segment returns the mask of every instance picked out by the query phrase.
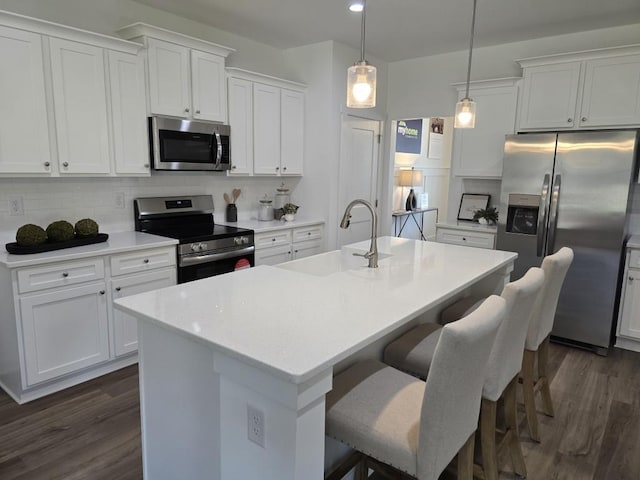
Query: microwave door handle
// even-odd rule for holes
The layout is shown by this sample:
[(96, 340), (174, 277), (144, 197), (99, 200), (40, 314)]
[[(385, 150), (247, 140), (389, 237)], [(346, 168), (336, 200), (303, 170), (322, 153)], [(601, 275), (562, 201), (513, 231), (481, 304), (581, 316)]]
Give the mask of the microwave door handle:
[(216, 140), (217, 147), (216, 150), (216, 161), (215, 170), (219, 169), (222, 158), (222, 143), (220, 134), (216, 131), (214, 133)]
[(559, 173), (555, 178), (552, 189), (549, 225), (549, 237), (547, 247), (547, 254), (553, 254), (554, 252), (555, 240), (557, 228), (558, 216), (558, 208), (561, 186), (561, 176)]
[(550, 174), (545, 174), (542, 185), (539, 206), (539, 210), (537, 230), (537, 257), (542, 257), (544, 250), (544, 242), (547, 230), (546, 226), (548, 203), (550, 180)]

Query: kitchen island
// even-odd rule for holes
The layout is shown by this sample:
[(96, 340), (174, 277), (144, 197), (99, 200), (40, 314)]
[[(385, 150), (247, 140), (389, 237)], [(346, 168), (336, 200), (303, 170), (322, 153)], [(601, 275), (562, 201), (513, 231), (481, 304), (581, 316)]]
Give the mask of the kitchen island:
[(418, 322), (433, 320), (440, 310), (462, 295), (499, 293), (508, 280), (517, 254), (388, 237), (378, 239), (380, 256), (378, 269), (368, 269), (366, 260), (352, 255), (368, 250), (368, 241), (274, 267), (262, 266), (117, 300), (115, 307), (138, 318), (144, 478), (150, 480), (183, 478), (196, 479), (264, 479), (321, 480), (324, 469), (324, 395), (331, 390), (333, 374), (362, 356), (379, 356), (384, 344)]

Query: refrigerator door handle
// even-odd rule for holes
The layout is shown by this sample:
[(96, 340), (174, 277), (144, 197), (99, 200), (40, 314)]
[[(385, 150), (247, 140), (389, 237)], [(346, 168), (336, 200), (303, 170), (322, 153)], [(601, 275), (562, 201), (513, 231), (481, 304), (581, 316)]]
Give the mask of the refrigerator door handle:
[(542, 257), (544, 250), (544, 242), (546, 235), (546, 219), (550, 182), (550, 174), (545, 174), (542, 185), (539, 206), (540, 213), (538, 217), (537, 234), (537, 257)]
[(561, 175), (559, 174), (555, 176), (555, 177), (552, 189), (549, 225), (549, 236), (547, 246), (547, 254), (553, 254), (554, 252), (555, 239), (558, 219), (558, 207), (561, 185)]

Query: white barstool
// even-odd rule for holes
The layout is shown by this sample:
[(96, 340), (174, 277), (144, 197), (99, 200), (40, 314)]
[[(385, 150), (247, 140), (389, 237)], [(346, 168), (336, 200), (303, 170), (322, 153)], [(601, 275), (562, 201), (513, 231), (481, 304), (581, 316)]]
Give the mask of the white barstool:
[[(505, 286), (501, 296), (505, 299), (507, 307), (505, 319), (500, 328), (488, 362), (487, 376), (484, 382), (480, 418), (480, 434), (483, 463), (482, 467), (476, 466), (477, 474), (489, 480), (498, 480), (498, 445), (496, 441), (497, 427), (496, 423), (498, 400), (503, 399), (506, 427), (499, 445), (509, 449), (514, 471), (521, 476), (526, 476), (526, 469), (519, 439), (516, 405), (516, 388), (522, 363), (525, 339), (532, 311), (544, 283), (544, 272), (538, 268), (532, 268), (520, 279)], [(432, 364), (433, 346), (443, 329), (451, 325), (456, 325), (457, 320), (442, 327), (434, 324), (418, 326), (385, 347), (384, 358), (385, 363), (423, 378), (428, 375)]]
[[(401, 476), (407, 474), (420, 480), (436, 480), (453, 458), (458, 454), (458, 479), (471, 480), (473, 475), (473, 449), (482, 389), (488, 359), (499, 327), (506, 311), (506, 301), (498, 296), (491, 296), (475, 311), (467, 317), (443, 328), (433, 355), (432, 366), (425, 383), (416, 378), (375, 360), (360, 362), (335, 377), (333, 389), (326, 396), (326, 434), (356, 449), (356, 461), (364, 457), (366, 468), (392, 471)], [(340, 466), (324, 478), (336, 480), (346, 473)]]

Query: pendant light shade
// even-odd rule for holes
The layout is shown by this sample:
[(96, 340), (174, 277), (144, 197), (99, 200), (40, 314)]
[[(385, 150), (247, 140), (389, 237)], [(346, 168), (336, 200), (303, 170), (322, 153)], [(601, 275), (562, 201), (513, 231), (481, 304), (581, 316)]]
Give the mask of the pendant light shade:
[(348, 69), (347, 88), (347, 107), (354, 108), (373, 108), (376, 104), (376, 67), (370, 64), (364, 59), (365, 45), (366, 0), (362, 0), (361, 37), (361, 59)]
[(471, 28), (470, 42), (467, 73), (466, 90), (465, 97), (456, 104), (456, 109), (454, 121), (454, 128), (475, 128), (476, 112), (476, 104), (469, 96), (470, 77), (471, 71), (473, 45), (476, 13), (477, 0), (473, 0), (473, 12)]

